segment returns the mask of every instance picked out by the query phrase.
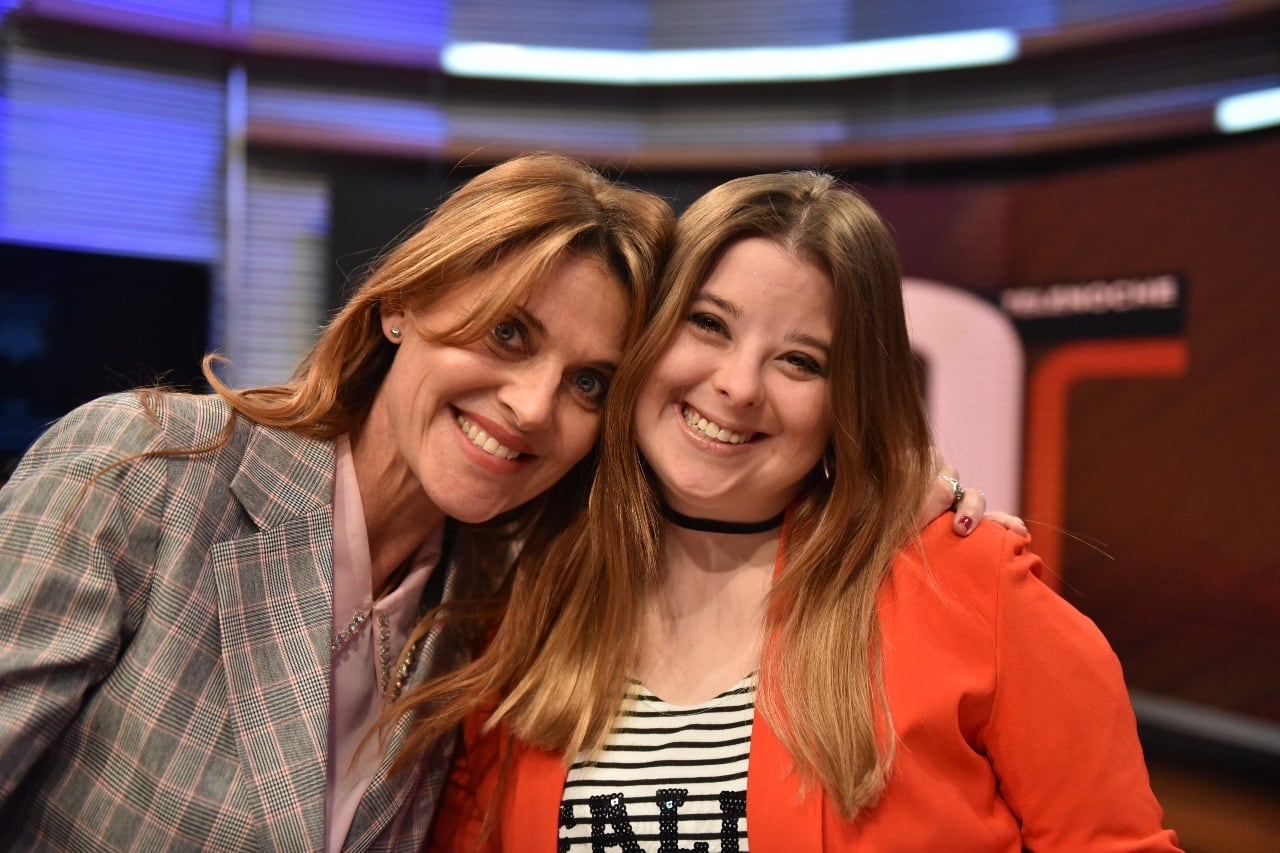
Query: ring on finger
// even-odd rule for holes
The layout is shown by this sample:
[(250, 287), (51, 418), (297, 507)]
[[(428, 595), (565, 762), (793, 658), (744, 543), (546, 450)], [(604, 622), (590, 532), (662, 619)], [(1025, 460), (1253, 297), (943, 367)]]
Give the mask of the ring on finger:
[(943, 480), (951, 484), (953, 491), (953, 500), (950, 507), (953, 511), (963, 498), (965, 494), (965, 489), (956, 478), (944, 474), (938, 475), (938, 479)]

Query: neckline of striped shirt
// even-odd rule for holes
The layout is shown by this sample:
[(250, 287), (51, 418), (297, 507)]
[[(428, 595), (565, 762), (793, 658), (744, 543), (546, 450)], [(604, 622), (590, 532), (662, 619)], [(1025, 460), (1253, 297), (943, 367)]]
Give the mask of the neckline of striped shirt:
[(754, 672), (732, 687), (705, 702), (686, 707), (669, 704), (634, 680), (630, 682), (618, 720), (598, 754), (580, 756), (569, 771), (560, 812), (560, 837), (569, 850), (589, 850), (593, 843), (620, 844), (626, 838), (647, 846), (637, 849), (691, 849), (695, 841), (720, 842), (723, 849), (746, 850), (746, 778), (754, 711), (756, 680)]

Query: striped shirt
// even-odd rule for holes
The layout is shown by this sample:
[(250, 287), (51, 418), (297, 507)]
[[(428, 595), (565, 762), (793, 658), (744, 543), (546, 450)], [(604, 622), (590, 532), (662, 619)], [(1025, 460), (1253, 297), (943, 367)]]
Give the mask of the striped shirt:
[(752, 673), (728, 691), (695, 706), (674, 706), (653, 695), (638, 682), (631, 681), (616, 724), (599, 754), (579, 757), (569, 770), (559, 815), (561, 853), (616, 847), (628, 853), (656, 853), (671, 850), (747, 851), (746, 786), (757, 679)]

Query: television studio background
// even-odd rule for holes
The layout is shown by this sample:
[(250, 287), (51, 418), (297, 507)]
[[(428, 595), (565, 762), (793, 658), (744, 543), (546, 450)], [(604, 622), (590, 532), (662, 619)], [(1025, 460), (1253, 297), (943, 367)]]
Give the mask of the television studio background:
[(200, 388), (199, 356), (215, 348), (231, 359), (223, 374), (235, 386), (282, 381), (365, 264), (467, 177), (516, 152), (547, 149), (577, 154), (682, 206), (730, 176), (784, 168), (826, 167), (856, 183), (888, 218), (899, 240), (911, 323), (941, 447), (994, 506), (1024, 515), (1059, 591), (1099, 624), (1121, 656), (1166, 821), (1189, 851), (1272, 850), (1280, 837), (1280, 559), (1269, 534), (1270, 501), (1280, 489), (1280, 280), (1280, 1), (1243, 0), (310, 0), (0, 0), (0, 480), (47, 422), (91, 396), (157, 381)]

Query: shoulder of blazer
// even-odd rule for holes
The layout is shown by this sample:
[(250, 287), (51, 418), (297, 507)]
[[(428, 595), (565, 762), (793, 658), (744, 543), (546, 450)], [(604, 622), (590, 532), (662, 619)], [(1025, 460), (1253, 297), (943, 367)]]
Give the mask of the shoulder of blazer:
[[(295, 431), (265, 426), (239, 414), (228, 441), (215, 450), (186, 457), (193, 464), (208, 463), (229, 481), (230, 489), (256, 524), (262, 528), (272, 527), (285, 520), (331, 506), (334, 474), (334, 441), (309, 438)], [(227, 402), (216, 395), (198, 395), (167, 393), (159, 396), (155, 414), (165, 447), (198, 448), (215, 445), (233, 412)]]
[(967, 537), (959, 537), (952, 532), (949, 513), (929, 525), (900, 551), (893, 567), (892, 581), (898, 584), (923, 582), (945, 597), (958, 595), (965, 597), (975, 596), (984, 600), (995, 595), (1001, 571), (1007, 570), (1010, 557), (1025, 551), (1029, 540), (994, 523), (982, 524)]

